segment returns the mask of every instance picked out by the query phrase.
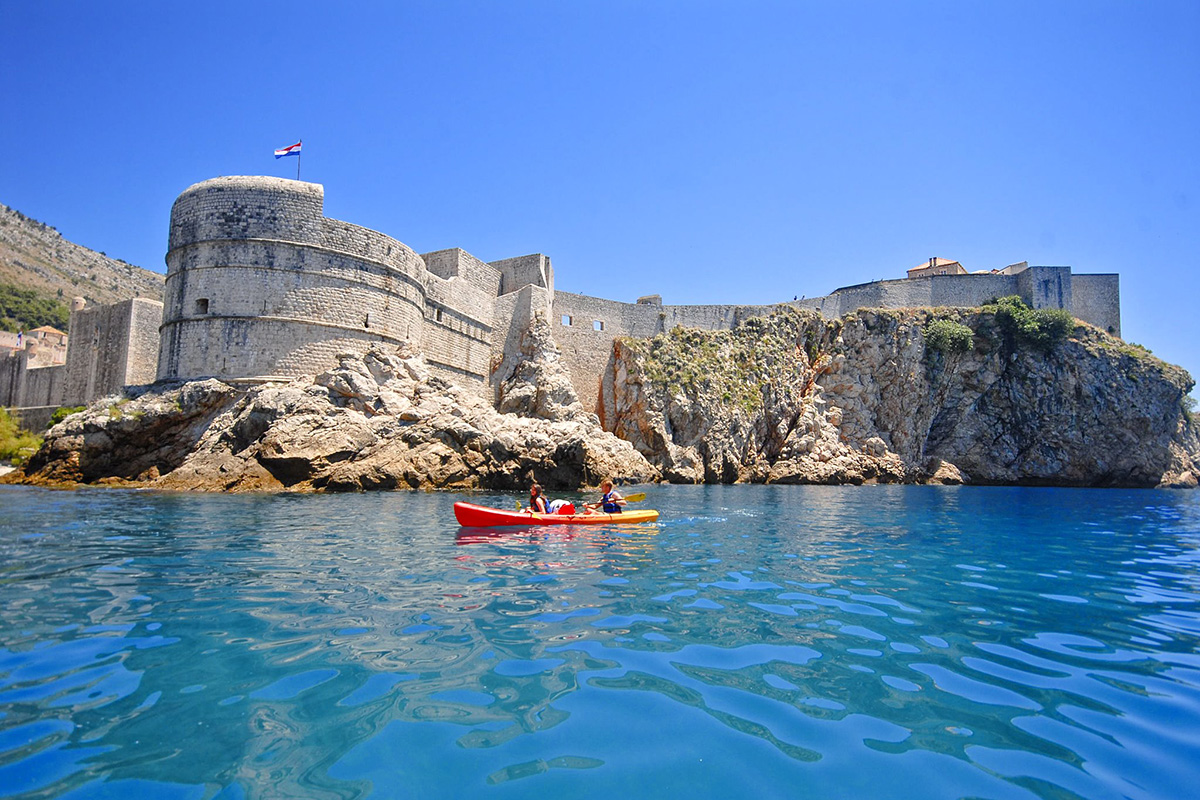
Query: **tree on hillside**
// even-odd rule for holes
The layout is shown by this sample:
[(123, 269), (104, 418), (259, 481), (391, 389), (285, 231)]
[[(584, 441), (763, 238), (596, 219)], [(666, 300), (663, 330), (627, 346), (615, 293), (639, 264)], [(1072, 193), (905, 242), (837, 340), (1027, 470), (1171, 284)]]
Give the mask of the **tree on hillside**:
[(62, 302), (34, 291), (7, 284), (0, 284), (0, 329), (11, 331), (26, 331), (42, 326), (49, 325), (66, 332), (69, 321), (69, 308)]

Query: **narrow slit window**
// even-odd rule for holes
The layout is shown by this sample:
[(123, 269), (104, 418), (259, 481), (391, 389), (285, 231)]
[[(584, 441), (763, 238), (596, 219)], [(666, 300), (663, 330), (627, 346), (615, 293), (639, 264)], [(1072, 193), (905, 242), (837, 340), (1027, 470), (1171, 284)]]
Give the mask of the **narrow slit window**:
[(564, 326), (572, 326), (572, 317), (569, 315), (562, 315), (561, 320), (561, 324)]
[(198, 315), (205, 315), (209, 313), (209, 299), (205, 298), (200, 298), (196, 300), (195, 307), (195, 313)]
[(593, 329), (596, 331), (604, 331), (604, 322), (599, 320), (593, 320)]
[(437, 322), (442, 322), (443, 318), (443, 310), (440, 308), (435, 308), (435, 318)]

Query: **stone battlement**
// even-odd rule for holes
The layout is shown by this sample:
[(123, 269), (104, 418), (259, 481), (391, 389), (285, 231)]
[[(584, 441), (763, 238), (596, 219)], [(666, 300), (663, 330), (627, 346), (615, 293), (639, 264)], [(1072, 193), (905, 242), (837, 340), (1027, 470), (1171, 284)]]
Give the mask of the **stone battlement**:
[(324, 188), (318, 184), (261, 176), (217, 177), (195, 184), (178, 196), (171, 213), (164, 302), (157, 332), (158, 304), (132, 303), (86, 310), (72, 323), (67, 365), (38, 383), (10, 376), (9, 403), (50, 405), (64, 398), (78, 403), (121, 380), (128, 383), (213, 378), (236, 382), (290, 379), (334, 368), (341, 353), (366, 351), (372, 342), (407, 343), (421, 352), (435, 372), (490, 399), (520, 361), (520, 335), (537, 315), (549, 319), (576, 391), (587, 409), (597, 409), (601, 377), (610, 364), (614, 337), (650, 337), (679, 326), (712, 330), (736, 328), (745, 320), (790, 305), (837, 317), (863, 307), (978, 306), (996, 297), (1017, 294), (1033, 307), (1064, 308), (1079, 318), (1120, 335), (1119, 284), (1117, 275), (1073, 275), (1069, 267), (1016, 266), (987, 274), (927, 274), (840, 288), (828, 295), (769, 305), (664, 305), (657, 294), (628, 303), (555, 290), (551, 259), (537, 253), (487, 263), (456, 247), (420, 255), (391, 236), (324, 216)]

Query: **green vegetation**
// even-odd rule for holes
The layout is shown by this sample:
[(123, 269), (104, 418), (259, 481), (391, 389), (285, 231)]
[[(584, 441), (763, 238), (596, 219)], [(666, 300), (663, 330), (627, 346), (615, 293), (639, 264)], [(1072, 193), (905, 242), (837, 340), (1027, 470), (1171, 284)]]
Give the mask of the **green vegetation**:
[(974, 331), (969, 327), (949, 319), (942, 318), (931, 321), (925, 328), (925, 342), (928, 349), (935, 352), (944, 353), (956, 352), (960, 353), (972, 350), (974, 345)]
[(84, 410), (87, 406), (76, 406), (72, 407), (60, 407), (53, 412), (50, 422), (50, 426), (56, 425), (70, 415), (78, 412)]
[(810, 364), (830, 360), (820, 350), (821, 334), (807, 325), (805, 318), (792, 312), (783, 312), (764, 318), (750, 318), (734, 330), (707, 331), (677, 327), (650, 340), (622, 339), (624, 345), (642, 356), (646, 380), (672, 394), (683, 394), (693, 397), (703, 394), (718, 400), (724, 405), (752, 414), (762, 409), (766, 387), (803, 386), (811, 371)]
[(55, 299), (40, 294), (33, 290), (24, 289), (8, 284), (0, 284), (0, 329), (12, 331), (26, 331), (42, 326), (49, 325), (66, 332), (69, 320), (69, 310), (67, 306)]
[(20, 429), (16, 420), (9, 415), (6, 410), (0, 408), (0, 461), (7, 461), (19, 466), (35, 453), (42, 443), (42, 438), (33, 433)]
[(1003, 331), (1019, 343), (1029, 345), (1047, 352), (1069, 337), (1075, 330), (1076, 322), (1069, 312), (1061, 309), (1032, 309), (1017, 295), (1000, 298), (983, 306), (983, 310), (994, 314)]

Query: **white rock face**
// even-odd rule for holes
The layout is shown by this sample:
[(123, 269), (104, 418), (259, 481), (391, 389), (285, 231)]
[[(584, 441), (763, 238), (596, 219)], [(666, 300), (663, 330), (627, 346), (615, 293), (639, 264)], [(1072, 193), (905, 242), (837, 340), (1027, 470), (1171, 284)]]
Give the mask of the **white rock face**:
[[(527, 417), (501, 413), (471, 393), (431, 375), (419, 356), (376, 346), (364, 355), (344, 354), (335, 370), (287, 384), (258, 386), (244, 393), (215, 380), (196, 382), (126, 400), (112, 399), (71, 417), (51, 430), (43, 449), (30, 463), (25, 480), (40, 483), (90, 482), (128, 483), (171, 489), (228, 490), (313, 490), (346, 491), (383, 488), (523, 488), (533, 479), (553, 489), (594, 485), (606, 477), (637, 482), (657, 480), (659, 473), (631, 445), (602, 430), (597, 420), (549, 383), (534, 381), (535, 392), (513, 378), (511, 393), (535, 398), (529, 408), (545, 416)], [(554, 371), (531, 371), (532, 378)]]
[(868, 481), (1106, 486), (1195, 486), (1200, 472), (1200, 438), (1181, 403), (1193, 384), (1187, 373), (1086, 325), (1047, 352), (1014, 342), (991, 314), (961, 310), (938, 312), (975, 329), (972, 351), (942, 354), (926, 347), (924, 330), (934, 311), (861, 311), (831, 322), (808, 312), (784, 312), (731, 332), (676, 332), (650, 341), (618, 340), (607, 384), (605, 426), (633, 444), (673, 482), (859, 483)]
[[(174, 489), (343, 491), (377, 488), (523, 488), (533, 479), (553, 489), (594, 485), (605, 477), (628, 481), (822, 483), (907, 482), (1100, 486), (1196, 486), (1200, 473), (1200, 436), (1182, 402), (1193, 384), (1187, 373), (1094, 328), (1083, 326), (1047, 351), (1019, 344), (989, 312), (953, 310), (862, 310), (833, 321), (800, 310), (745, 321), (736, 331), (677, 330), (653, 340), (617, 340), (601, 386), (603, 422), (580, 407), (545, 319), (536, 318), (521, 342), (523, 360), (498, 388), (499, 409), (432, 374), (420, 357), (406, 348), (343, 355), (337, 368), (314, 377), (242, 391), (215, 380), (193, 382), (128, 398), (109, 398), (57, 425), (24, 471), (2, 478), (5, 482), (132, 484)], [(975, 331), (970, 352), (940, 352), (926, 345), (925, 330), (933, 318), (949, 318)]]

